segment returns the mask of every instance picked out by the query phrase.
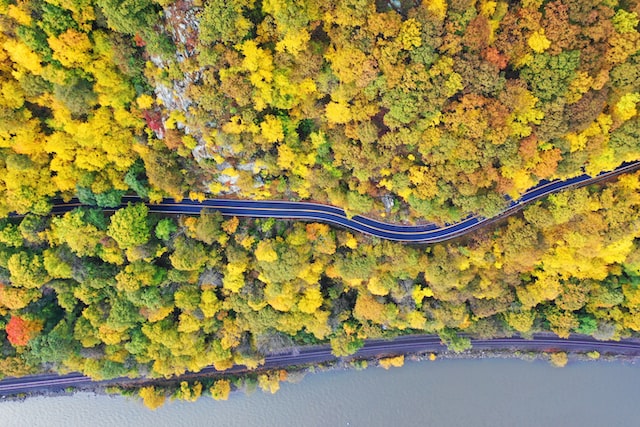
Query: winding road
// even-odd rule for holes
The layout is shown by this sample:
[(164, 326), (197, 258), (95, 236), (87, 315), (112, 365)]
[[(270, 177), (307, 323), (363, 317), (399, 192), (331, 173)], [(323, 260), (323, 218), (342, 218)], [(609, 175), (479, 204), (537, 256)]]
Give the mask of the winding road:
[[(435, 243), (454, 238), (515, 212), (527, 204), (550, 194), (563, 190), (587, 185), (640, 169), (640, 160), (623, 164), (614, 170), (594, 176), (585, 174), (568, 180), (544, 181), (527, 191), (517, 200), (507, 199), (508, 207), (499, 214), (490, 218), (471, 216), (458, 223), (441, 226), (432, 223), (414, 226), (384, 223), (361, 216), (348, 217), (342, 209), (332, 206), (305, 202), (236, 200), (228, 199), (207, 199), (201, 202), (188, 200), (180, 202), (167, 198), (158, 204), (146, 204), (152, 212), (170, 214), (197, 214), (204, 208), (218, 210), (226, 216), (293, 219), (324, 222), (381, 238), (402, 242), (425, 243)], [(562, 339), (549, 334), (540, 334), (529, 340), (517, 337), (485, 340), (472, 340), (474, 351), (512, 349), (536, 351), (587, 351), (596, 350), (604, 354), (609, 353), (634, 357), (640, 357), (640, 340), (629, 340), (601, 342), (587, 336), (573, 336), (569, 339)], [(401, 336), (393, 340), (369, 340), (352, 358), (368, 358), (389, 355), (447, 351), (438, 335)], [(76, 387), (97, 384), (79, 372), (66, 375), (46, 374), (0, 380), (0, 395), (8, 395), (33, 391), (63, 389), (70, 386)], [(324, 363), (337, 360), (328, 346), (304, 347), (294, 354), (268, 356), (262, 369), (282, 368), (287, 366)], [(66, 203), (55, 203), (51, 213), (58, 214), (83, 206), (76, 198)], [(187, 374), (181, 377), (187, 378), (216, 373), (215, 368), (209, 367), (198, 373)], [(141, 379), (120, 378), (101, 383), (139, 383)], [(123, 206), (130, 202), (144, 201), (136, 196), (125, 196), (123, 200)], [(242, 366), (235, 366), (224, 373), (240, 373), (248, 371)]]
[[(437, 243), (457, 237), (509, 215), (517, 211), (527, 204), (553, 193), (570, 188), (580, 187), (640, 169), (640, 160), (624, 164), (612, 171), (602, 173), (596, 176), (591, 176), (586, 174), (566, 180), (543, 181), (527, 191), (517, 200), (507, 199), (508, 205), (505, 210), (493, 217), (487, 218), (476, 216), (471, 216), (457, 223), (441, 226), (431, 223), (420, 225), (406, 225), (386, 223), (361, 216), (348, 217), (343, 209), (334, 206), (307, 202), (270, 201), (221, 199), (206, 199), (202, 202), (189, 200), (178, 202), (172, 199), (165, 199), (159, 204), (147, 204), (151, 212), (167, 214), (198, 214), (203, 208), (217, 210), (224, 216), (291, 219), (323, 222), (384, 239), (410, 243)], [(66, 203), (60, 202), (53, 205), (52, 213), (62, 213), (83, 205), (76, 198)], [(136, 196), (124, 196), (122, 202), (124, 204), (145, 201)]]
[[(531, 340), (518, 337), (489, 339), (471, 339), (474, 351), (516, 350), (523, 351), (575, 351), (584, 352), (596, 350), (602, 354), (613, 354), (634, 357), (640, 356), (640, 340), (598, 341), (588, 336), (574, 335), (566, 340), (550, 334), (537, 334)], [(0, 380), (0, 395), (10, 395), (47, 390), (60, 390), (70, 387), (117, 384), (126, 385), (139, 385), (152, 380), (121, 378), (105, 381), (94, 381), (78, 372), (65, 375), (45, 374)], [(415, 335), (413, 336), (404, 336), (391, 340), (368, 340), (360, 350), (345, 360), (392, 356), (402, 354), (415, 354), (431, 352), (440, 353), (448, 350), (437, 335)], [(330, 346), (303, 346), (298, 352), (265, 357), (265, 364), (258, 369), (274, 369), (297, 366), (334, 362), (340, 359), (332, 355)], [(175, 380), (190, 379), (221, 373), (212, 367), (208, 367), (197, 373), (186, 373)], [(237, 365), (223, 372), (226, 374), (241, 373), (249, 371), (245, 366)]]

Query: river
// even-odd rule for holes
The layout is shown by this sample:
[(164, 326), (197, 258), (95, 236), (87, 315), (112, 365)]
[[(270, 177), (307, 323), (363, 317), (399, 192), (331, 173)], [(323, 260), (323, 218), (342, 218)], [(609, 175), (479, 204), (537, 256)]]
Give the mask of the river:
[(141, 403), (121, 397), (97, 396), (84, 393), (71, 396), (28, 399), (22, 402), (0, 402), (0, 425), (5, 427), (108, 426), (172, 426), (301, 426), (308, 427), (347, 426), (351, 427), (402, 426), (625, 426), (640, 425), (640, 368), (631, 364), (599, 362), (575, 362), (563, 368), (554, 368), (542, 361), (530, 362), (515, 360), (486, 359), (482, 360), (440, 360), (433, 362), (407, 362), (404, 367), (388, 370), (370, 368), (364, 371), (338, 371), (308, 375), (298, 384), (283, 384), (280, 391), (273, 396), (259, 391), (250, 396), (238, 393), (225, 402), (217, 402), (204, 397), (195, 403), (169, 402), (154, 412), (147, 410)]

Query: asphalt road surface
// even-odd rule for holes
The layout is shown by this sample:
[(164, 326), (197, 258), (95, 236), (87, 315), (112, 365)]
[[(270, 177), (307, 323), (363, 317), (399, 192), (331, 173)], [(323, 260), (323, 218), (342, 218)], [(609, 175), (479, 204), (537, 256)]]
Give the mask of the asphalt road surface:
[[(583, 175), (567, 180), (543, 181), (516, 200), (508, 200), (508, 207), (495, 217), (487, 218), (473, 216), (454, 224), (439, 226), (433, 223), (414, 226), (384, 223), (361, 216), (347, 217), (344, 210), (333, 206), (304, 202), (238, 200), (226, 199), (207, 199), (201, 202), (188, 200), (179, 202), (167, 198), (158, 204), (148, 204), (150, 211), (169, 214), (197, 214), (204, 208), (218, 210), (226, 216), (292, 219), (323, 222), (386, 239), (404, 242), (425, 243), (436, 243), (457, 237), (512, 213), (533, 201), (561, 190), (587, 185), (640, 169), (640, 161), (625, 163), (613, 171), (602, 173), (596, 176)], [(596, 350), (602, 353), (624, 354), (631, 356), (640, 355), (640, 341), (631, 340), (614, 342), (600, 342), (588, 337), (576, 336), (569, 339), (562, 339), (544, 333), (530, 341), (520, 338), (509, 338), (485, 340), (472, 340), (474, 350), (489, 350), (510, 349), (540, 351), (558, 350), (573, 351), (587, 351)], [(389, 341), (370, 340), (352, 357), (363, 358), (434, 351), (439, 352), (447, 350), (438, 336), (408, 336)], [(47, 374), (0, 380), (0, 396), (38, 390), (59, 389), (72, 386), (92, 385), (91, 379), (78, 373), (65, 375)], [(297, 365), (322, 363), (336, 360), (329, 347), (305, 347), (294, 353), (266, 357), (264, 368), (277, 368)], [(75, 198), (67, 203), (61, 202), (54, 205), (52, 213), (62, 213), (83, 205)], [(127, 196), (123, 198), (123, 206), (130, 202), (143, 202), (139, 197)], [(215, 369), (211, 367), (187, 376), (193, 376), (214, 373)], [(226, 372), (245, 372), (246, 368), (237, 366)], [(107, 382), (123, 382), (141, 380), (118, 379)]]
[[(491, 350), (548, 351), (597, 351), (603, 354), (625, 355), (631, 357), (640, 356), (640, 340), (599, 341), (587, 336), (573, 335), (568, 339), (563, 339), (551, 334), (537, 334), (531, 340), (518, 337), (481, 340), (472, 340), (473, 351)], [(119, 378), (114, 380), (93, 382), (90, 378), (78, 373), (72, 373), (67, 375), (45, 374), (0, 380), (0, 395), (4, 395), (51, 390), (60, 390), (70, 386), (75, 387), (116, 383), (121, 384), (133, 383), (140, 384), (144, 379)], [(404, 354), (414, 354), (432, 352), (440, 353), (448, 350), (437, 335), (414, 335), (401, 337), (391, 340), (369, 340), (356, 354), (342, 359), (363, 359)], [(310, 365), (336, 361), (340, 359), (332, 355), (330, 346), (308, 346), (287, 354), (267, 356), (264, 364), (258, 369), (274, 369), (302, 365)], [(191, 379), (218, 373), (213, 367), (208, 367), (197, 373), (188, 373), (178, 378)], [(249, 371), (243, 366), (235, 366), (223, 373), (243, 373)]]
[[(178, 202), (172, 199), (165, 199), (157, 204), (146, 204), (152, 212), (168, 214), (197, 214), (203, 209), (217, 210), (224, 216), (291, 219), (322, 222), (393, 241), (420, 243), (436, 243), (455, 238), (516, 212), (528, 203), (562, 190), (588, 185), (639, 169), (640, 161), (624, 164), (612, 171), (602, 173), (594, 177), (585, 174), (568, 180), (543, 181), (529, 190), (516, 200), (507, 199), (508, 207), (497, 215), (489, 218), (471, 216), (459, 222), (440, 226), (433, 223), (418, 225), (406, 225), (385, 223), (361, 216), (347, 217), (343, 209), (328, 205), (306, 202), (218, 199), (206, 199), (202, 202), (189, 200)], [(62, 213), (83, 205), (75, 198), (68, 202), (59, 202), (53, 205), (52, 213)], [(132, 203), (145, 201), (136, 196), (124, 196), (122, 206)]]

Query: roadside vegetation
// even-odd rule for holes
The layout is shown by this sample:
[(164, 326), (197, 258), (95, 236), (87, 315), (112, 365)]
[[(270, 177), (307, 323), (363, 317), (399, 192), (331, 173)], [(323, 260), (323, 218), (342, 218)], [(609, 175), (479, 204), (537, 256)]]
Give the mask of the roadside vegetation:
[[(640, 174), (626, 174), (615, 181), (557, 194), (531, 205), (519, 214), (450, 243), (423, 247), (383, 241), (314, 223), (224, 218), (214, 211), (190, 217), (150, 214), (144, 204), (130, 205), (107, 215), (101, 207), (119, 207), (122, 195), (135, 193), (149, 201), (225, 196), (330, 202), (347, 210), (400, 221), (454, 222), (471, 214), (490, 216), (540, 180), (599, 173), (640, 158), (640, 67), (639, 2), (631, 0), (486, 1), (244, 0), (228, 1), (0, 0), (0, 374), (18, 376), (45, 370), (80, 371), (98, 379), (125, 376), (169, 377), (213, 365), (222, 371), (236, 363), (257, 368), (265, 356), (316, 343), (330, 343), (336, 356), (351, 355), (368, 339), (411, 333), (436, 333), (456, 352), (470, 347), (461, 333), (484, 337), (551, 331), (564, 338), (574, 331), (606, 340), (635, 336), (640, 330)], [(88, 207), (49, 217), (52, 199), (76, 197)], [(157, 391), (148, 388), (145, 401), (153, 402)], [(229, 385), (214, 384), (221, 397)]]
[(391, 337), (408, 333), (437, 333), (454, 351), (469, 348), (468, 340), (459, 336), (462, 331), (482, 338), (551, 330), (563, 338), (575, 331), (605, 340), (634, 336), (640, 329), (640, 253), (636, 239), (640, 231), (640, 218), (634, 214), (640, 206), (640, 173), (621, 176), (617, 182), (560, 193), (528, 207), (521, 214), (455, 242), (427, 247), (411, 246), (354, 234), (315, 223), (223, 218), (216, 212), (203, 212), (198, 216), (165, 217), (149, 213), (145, 204), (130, 205), (107, 217), (100, 209), (79, 208), (58, 217), (30, 215), (0, 222), (0, 303), (4, 321), (3, 360), (0, 367), (6, 375), (23, 374), (49, 366), (60, 370), (77, 370), (97, 378), (136, 376), (167, 377), (213, 365), (221, 371), (237, 363), (257, 368), (266, 355), (293, 351), (297, 346), (329, 342), (335, 355), (346, 356), (356, 351), (367, 338)]

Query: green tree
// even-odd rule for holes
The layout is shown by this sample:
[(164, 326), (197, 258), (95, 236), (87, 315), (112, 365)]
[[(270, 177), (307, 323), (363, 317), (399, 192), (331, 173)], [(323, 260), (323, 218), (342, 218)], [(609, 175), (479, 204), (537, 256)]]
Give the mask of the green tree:
[(174, 248), (173, 252), (169, 257), (174, 268), (185, 271), (198, 271), (202, 269), (210, 258), (203, 244), (195, 240), (179, 236), (174, 243)]
[(551, 101), (558, 97), (564, 96), (571, 82), (576, 77), (574, 72), (580, 62), (580, 52), (576, 50), (563, 52), (558, 55), (554, 56), (544, 53), (535, 55), (531, 63), (524, 67), (520, 73), (522, 77), (530, 86), (534, 95), (543, 101)]
[(199, 17), (201, 26), (200, 41), (206, 44), (211, 44), (220, 42), (225, 43), (238, 43), (243, 40), (252, 26), (251, 22), (243, 16), (243, 12), (250, 6), (250, 2), (245, 0), (234, 0), (230, 1), (222, 0), (212, 0), (205, 3), (204, 7)]
[(155, 230), (155, 234), (157, 238), (164, 241), (168, 241), (173, 233), (177, 231), (177, 227), (173, 219), (169, 218), (165, 218), (160, 220), (156, 226)]
[(28, 288), (38, 288), (48, 282), (51, 278), (48, 274), (45, 268), (42, 255), (35, 253), (25, 251), (21, 251), (12, 255), (8, 261), (8, 269), (11, 275), (11, 281), (13, 285)]
[(109, 225), (106, 233), (115, 240), (122, 249), (126, 249), (145, 244), (149, 241), (151, 234), (151, 228), (148, 216), (148, 208), (143, 203), (129, 204), (126, 208), (120, 209), (111, 216)]

